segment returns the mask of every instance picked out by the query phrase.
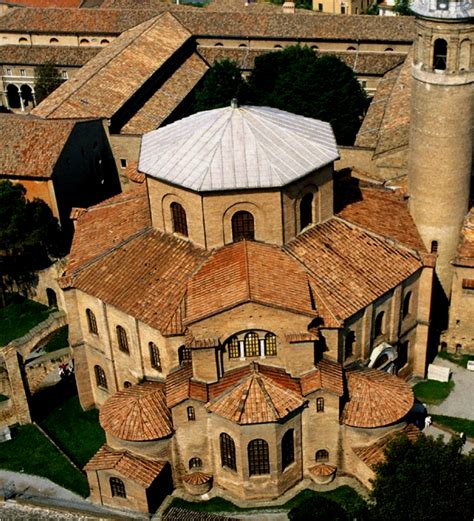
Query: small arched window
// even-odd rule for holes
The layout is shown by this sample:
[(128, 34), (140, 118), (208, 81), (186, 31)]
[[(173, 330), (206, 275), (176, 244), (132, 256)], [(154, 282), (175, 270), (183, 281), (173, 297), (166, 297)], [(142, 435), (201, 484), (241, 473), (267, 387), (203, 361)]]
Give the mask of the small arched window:
[(106, 375), (104, 370), (99, 365), (95, 365), (97, 366), (94, 366), (94, 370), (96, 381), (97, 386), (106, 389), (108, 388), (107, 383)]
[(56, 293), (53, 289), (49, 288), (47, 288), (46, 291), (46, 293), (48, 301), (48, 306), (51, 307), (56, 307), (57, 309), (57, 297)]
[(187, 237), (188, 233), (186, 213), (182, 205), (176, 202), (173, 202), (170, 207), (171, 209), (171, 213), (173, 229), (173, 232), (178, 233), (182, 235)]
[(374, 327), (374, 337), (378, 337), (378, 336), (383, 334), (384, 332), (384, 318), (385, 314), (382, 310), (376, 317)]
[(254, 217), (250, 212), (244, 211), (240, 211), (235, 213), (232, 217), (232, 234), (234, 242), (242, 240), (254, 240), (255, 236), (254, 221)]
[(189, 406), (188, 408), (187, 406), (187, 417), (188, 421), (195, 421), (195, 410), (193, 406)]
[(313, 200), (314, 198), (313, 193), (309, 192), (304, 195), (301, 200), (300, 205), (300, 231), (307, 227), (308, 225), (312, 224), (313, 220)]
[(258, 475), (269, 474), (270, 472), (269, 451), (268, 444), (265, 440), (261, 439), (256, 439), (249, 442), (248, 447), (248, 454), (249, 476)]
[(131, 382), (127, 381), (125, 381), (124, 384), (124, 388), (128, 388), (132, 387), (132, 386)]
[(149, 342), (150, 357), (151, 365), (154, 369), (160, 371), (162, 370), (159, 350), (155, 343), (153, 342)]
[(220, 436), (221, 463), (222, 467), (226, 467), (236, 471), (237, 470), (236, 461), (235, 444), (232, 438), (226, 433), (221, 433)]
[(100, 43), (102, 45), (108, 45), (110, 43), (108, 39), (102, 39)]
[(410, 290), (405, 296), (403, 301), (402, 312), (402, 318), (404, 318), (408, 316), (411, 312), (411, 307), (412, 293)]
[(192, 353), (191, 349), (184, 347), (186, 346), (181, 346), (178, 350), (178, 354), (179, 364), (182, 365), (187, 365), (192, 363)]
[(227, 343), (228, 349), (229, 358), (239, 358), (240, 356), (240, 351), (239, 342), (238, 338), (234, 336), (229, 339)]
[(394, 49), (389, 47), (385, 49), (385, 52), (393, 52)]
[(433, 68), (437, 70), (445, 70), (447, 65), (447, 50), (448, 48), (446, 40), (442, 39), (436, 39), (434, 43), (433, 60)]
[(349, 46), (347, 49), (347, 51), (356, 51), (356, 48), (352, 46)]
[(265, 336), (265, 356), (276, 356), (277, 354), (276, 336), (272, 333), (267, 333)]
[(328, 451), (324, 449), (321, 449), (317, 451), (315, 457), (316, 462), (327, 462), (329, 459), (329, 455)]
[(83, 46), (84, 45), (88, 45), (90, 43), (88, 39), (84, 38), (80, 40), (79, 45)]
[(97, 325), (95, 314), (90, 309), (86, 309), (86, 315), (88, 327), (89, 332), (97, 335), (98, 334), (98, 330)]
[(189, 468), (190, 470), (200, 468), (202, 467), (202, 461), (201, 459), (197, 457), (194, 457), (189, 460)]
[(246, 48), (247, 46), (247, 45), (243, 43), (238, 45), (240, 46), (238, 47), (242, 48)]
[(346, 336), (345, 338), (344, 347), (344, 359), (346, 359), (352, 356), (353, 356), (354, 352), (355, 336), (355, 332), (353, 331), (349, 331)]
[(53, 37), (54, 38), (50, 38), (49, 43), (52, 45), (58, 44), (59, 43), (58, 39)]
[(437, 253), (438, 251), (438, 241), (432, 241), (431, 244), (431, 253)]
[(214, 46), (217, 47), (223, 47), (223, 44), (219, 42), (217, 43), (215, 43)]
[(245, 335), (244, 342), (244, 347), (245, 357), (255, 357), (260, 355), (259, 342), (259, 338), (257, 333), (253, 332), (250, 332)]
[(22, 44), (26, 44), (28, 43), (28, 39), (24, 37), (20, 37), (19, 39), (19, 43)]
[(124, 352), (129, 353), (129, 347), (127, 335), (125, 330), (122, 326), (118, 325), (116, 328), (117, 339), (118, 343), (119, 349)]
[(109, 481), (110, 482), (110, 486), (111, 492), (112, 497), (118, 497), (127, 498), (126, 493), (125, 486), (122, 480), (118, 478), (114, 477), (111, 477)]
[(324, 398), (322, 397), (318, 397), (316, 400), (316, 412), (324, 412)]
[(293, 429), (289, 429), (284, 435), (282, 439), (282, 443), (281, 447), (282, 453), (282, 472), (287, 467), (292, 464), (295, 460), (294, 447), (294, 433)]
[(282, 45), (276, 44), (278, 45), (274, 45), (274, 49), (282, 49)]
[(313, 45), (312, 47), (311, 45), (311, 49), (316, 51), (320, 49), (319, 48), (317, 45)]

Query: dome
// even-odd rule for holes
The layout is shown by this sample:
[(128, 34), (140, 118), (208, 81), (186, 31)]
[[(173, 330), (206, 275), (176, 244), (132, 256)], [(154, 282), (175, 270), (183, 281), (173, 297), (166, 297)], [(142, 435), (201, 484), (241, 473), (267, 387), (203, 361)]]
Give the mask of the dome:
[(329, 123), (267, 107), (244, 106), (217, 109), (201, 112), (144, 135), (142, 141), (139, 163), (139, 171), (166, 182), (200, 192), (282, 187), (334, 161), (339, 157), (333, 132)]
[(436, 19), (459, 20), (468, 20), (474, 16), (474, 12), (471, 1), (467, 0), (413, 0), (410, 6), (411, 10), (417, 15), (422, 17)]

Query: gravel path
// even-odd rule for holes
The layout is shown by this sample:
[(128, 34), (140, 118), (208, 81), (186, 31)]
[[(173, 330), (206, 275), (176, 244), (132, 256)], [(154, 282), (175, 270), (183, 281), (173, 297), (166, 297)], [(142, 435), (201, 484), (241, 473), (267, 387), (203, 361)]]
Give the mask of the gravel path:
[[(443, 430), (433, 425), (432, 425), (422, 431), (426, 435), (432, 436), (436, 438), (440, 435), (442, 435), (445, 442), (446, 442), (453, 436), (450, 432)], [(463, 447), (462, 452), (465, 454), (469, 453), (470, 451), (474, 449), (474, 444), (470, 441), (466, 441)]]

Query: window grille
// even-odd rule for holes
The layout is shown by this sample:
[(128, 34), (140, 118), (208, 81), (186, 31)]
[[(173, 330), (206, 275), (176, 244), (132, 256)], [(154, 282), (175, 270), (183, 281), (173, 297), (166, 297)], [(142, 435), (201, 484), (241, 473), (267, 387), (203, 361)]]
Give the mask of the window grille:
[(227, 467), (233, 470), (237, 470), (236, 461), (235, 444), (233, 440), (229, 435), (225, 433), (220, 433), (220, 439), (221, 461), (222, 467)]
[(319, 412), (324, 412), (324, 398), (320, 397), (319, 396), (316, 400), (316, 410), (319, 414)]
[(228, 340), (228, 348), (229, 358), (239, 358), (240, 356), (240, 352), (239, 343), (238, 339), (235, 336)]
[(266, 474), (270, 473), (269, 454), (268, 444), (265, 440), (261, 439), (256, 439), (251, 441), (248, 445), (248, 452), (249, 474), (250, 476), (255, 475), (259, 475)]
[(89, 309), (86, 309), (86, 314), (89, 332), (94, 334), (98, 334), (98, 330), (97, 325), (95, 314)]
[(232, 218), (232, 233), (234, 242), (246, 239), (247, 240), (254, 240), (255, 236), (254, 223), (254, 219), (253, 215), (249, 212), (245, 211), (239, 211), (234, 214)]
[(327, 450), (323, 449), (316, 451), (316, 453), (315, 458), (316, 462), (327, 462), (329, 459), (329, 454)]
[(114, 477), (110, 477), (110, 485), (112, 497), (118, 497), (127, 498), (126, 493), (125, 486), (122, 480), (118, 478)]
[(265, 355), (268, 356), (276, 356), (277, 354), (276, 336), (272, 333), (267, 333), (265, 336)]
[(190, 406), (188, 407), (187, 408), (187, 417), (188, 421), (195, 421), (195, 411), (194, 407)]
[(203, 467), (202, 466), (202, 461), (201, 459), (197, 457), (194, 457), (189, 460), (189, 468), (190, 470)]
[(106, 389), (108, 389), (106, 376), (104, 371), (101, 366), (96, 365), (94, 368), (97, 386)]
[(125, 329), (121, 326), (120, 325), (116, 327), (116, 330), (119, 349), (124, 352), (129, 353), (129, 346), (127, 336)]
[(256, 332), (250, 332), (245, 335), (244, 344), (245, 357), (255, 357), (260, 355), (259, 344), (259, 338)]
[(172, 223), (173, 225), (173, 231), (187, 237), (188, 235), (187, 221), (186, 217), (186, 213), (183, 207), (178, 203), (175, 202), (171, 204)]
[(151, 366), (159, 371), (161, 371), (162, 370), (159, 350), (155, 343), (151, 342), (149, 342)]

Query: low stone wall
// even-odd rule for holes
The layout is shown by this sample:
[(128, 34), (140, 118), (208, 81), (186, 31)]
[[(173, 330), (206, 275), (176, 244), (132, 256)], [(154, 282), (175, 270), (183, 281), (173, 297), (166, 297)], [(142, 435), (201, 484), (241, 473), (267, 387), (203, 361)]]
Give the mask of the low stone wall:
[(29, 362), (25, 367), (25, 371), (27, 378), (30, 391), (33, 394), (41, 388), (45, 379), (50, 373), (54, 371), (59, 375), (59, 368), (60, 364), (67, 364), (71, 359), (71, 352), (69, 347), (68, 347), (49, 353), (43, 355)]

